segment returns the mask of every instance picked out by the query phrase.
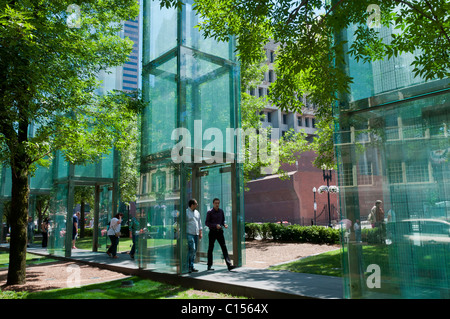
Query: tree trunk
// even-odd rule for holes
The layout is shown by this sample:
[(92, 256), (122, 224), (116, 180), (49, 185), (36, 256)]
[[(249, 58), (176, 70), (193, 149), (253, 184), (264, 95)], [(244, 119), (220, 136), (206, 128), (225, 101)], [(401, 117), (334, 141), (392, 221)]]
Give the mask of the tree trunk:
[(26, 280), (26, 259), (27, 237), (28, 202), (29, 193), (28, 178), (28, 170), (25, 165), (22, 167), (14, 167), (12, 170), (12, 187), (10, 223), (11, 227), (10, 248), (9, 265), (7, 281), (7, 285), (25, 284)]
[(12, 142), (9, 146), (11, 154), (10, 162), (12, 179), (10, 222), (11, 226), (10, 247), (9, 266), (7, 280), (7, 285), (25, 284), (26, 280), (26, 264), (27, 242), (28, 209), (29, 191), (28, 177), (30, 164), (30, 160), (25, 146), (28, 139), (28, 128), (29, 122), (26, 116), (26, 112), (21, 111), (18, 130), (13, 139), (16, 143)]

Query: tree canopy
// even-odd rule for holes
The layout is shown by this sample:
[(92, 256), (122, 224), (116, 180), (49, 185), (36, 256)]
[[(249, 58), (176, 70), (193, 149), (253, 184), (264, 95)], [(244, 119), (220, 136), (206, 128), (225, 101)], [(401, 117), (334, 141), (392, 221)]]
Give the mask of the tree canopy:
[(100, 72), (125, 63), (132, 49), (132, 40), (120, 38), (122, 22), (137, 17), (140, 8), (136, 0), (91, 0), (80, 2), (53, 0), (12, 0), (0, 2), (0, 112), (0, 159), (11, 168), (12, 176), (10, 263), (7, 284), (15, 284), (25, 282), (26, 224), (28, 209), (28, 176), (36, 164), (45, 165), (57, 149), (61, 151), (67, 161), (74, 164), (92, 162), (115, 147), (119, 149), (127, 144), (127, 121), (132, 121), (142, 106), (138, 99), (125, 92), (112, 92), (105, 96), (95, 94), (100, 84), (96, 77)]
[[(340, 41), (338, 35), (343, 29), (356, 24), (355, 38), (348, 52), (353, 59), (365, 61), (385, 59), (405, 53), (415, 53), (414, 75), (429, 79), (448, 77), (450, 68), (449, 50), (450, 46), (450, 23), (449, 16), (450, 2), (446, 0), (385, 0), (381, 1), (367, 0), (336, 0), (332, 1), (314, 0), (228, 0), (224, 1), (194, 0), (194, 7), (203, 20), (199, 25), (205, 36), (227, 41), (231, 35), (238, 37), (237, 51), (242, 64), (247, 65), (256, 62), (259, 58), (262, 46), (271, 39), (280, 44), (277, 54), (276, 68), (277, 78), (270, 88), (269, 100), (284, 111), (295, 111), (301, 113), (302, 102), (296, 97), (307, 94), (312, 102), (319, 106), (316, 116), (318, 124), (318, 136), (314, 144), (318, 154), (315, 166), (334, 164), (332, 134), (333, 121), (332, 114), (332, 106), (340, 95), (347, 93), (352, 79), (346, 74), (343, 51), (346, 42)], [(390, 42), (382, 41), (377, 28), (372, 27), (373, 20), (382, 26), (391, 27), (397, 31)], [(161, 0), (161, 5), (166, 7), (183, 5), (181, 0)]]

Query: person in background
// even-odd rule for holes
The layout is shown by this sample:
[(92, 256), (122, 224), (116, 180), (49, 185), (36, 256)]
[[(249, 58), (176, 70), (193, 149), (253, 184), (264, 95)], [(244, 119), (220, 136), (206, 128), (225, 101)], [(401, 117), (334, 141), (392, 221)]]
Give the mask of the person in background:
[(117, 248), (119, 243), (121, 226), (123, 214), (119, 212), (115, 217), (111, 219), (109, 228), (107, 234), (110, 238), (111, 244), (109, 248), (106, 253), (113, 258), (118, 258), (117, 253)]
[(30, 247), (30, 243), (31, 245), (33, 243), (34, 233), (34, 222), (32, 217), (28, 217), (27, 232), (27, 247)]
[(384, 223), (384, 211), (382, 207), (382, 202), (381, 200), (377, 200), (371, 210), (371, 223), (373, 228), (376, 227), (377, 227), (382, 223)]
[(49, 222), (48, 218), (44, 218), (44, 219), (41, 225), (42, 236), (42, 248), (46, 248), (47, 247), (48, 239), (48, 232)]
[(136, 241), (137, 241), (140, 230), (140, 225), (138, 219), (134, 215), (131, 219), (129, 227), (130, 231), (132, 235), (132, 247), (129, 254), (132, 259), (134, 259), (134, 257), (136, 250)]
[(198, 270), (194, 268), (194, 263), (198, 246), (198, 240), (202, 238), (202, 232), (201, 217), (199, 212), (196, 208), (198, 207), (198, 203), (195, 199), (191, 199), (188, 204), (189, 207), (186, 210), (187, 235), (188, 245), (189, 250), (188, 255), (188, 265), (190, 273), (194, 272), (198, 272)]
[(77, 249), (77, 247), (75, 245), (76, 240), (77, 238), (79, 221), (80, 219), (80, 212), (78, 212), (73, 215), (73, 222), (72, 239), (72, 249)]

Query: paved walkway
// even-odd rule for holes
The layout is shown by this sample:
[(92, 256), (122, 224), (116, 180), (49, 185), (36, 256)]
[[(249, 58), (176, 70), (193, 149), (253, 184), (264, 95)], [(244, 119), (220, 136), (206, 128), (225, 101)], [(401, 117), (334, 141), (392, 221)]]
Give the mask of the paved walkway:
[[(302, 298), (327, 299), (343, 299), (343, 285), (342, 278), (337, 277), (295, 273), (284, 271), (273, 271), (266, 269), (262, 269), (242, 267), (229, 271), (223, 266), (214, 266), (215, 271), (207, 271), (205, 264), (195, 264), (200, 272), (182, 275), (164, 274), (149, 270), (139, 269), (136, 263), (126, 254), (118, 254), (119, 259), (113, 259), (103, 252), (96, 253), (85, 250), (73, 250), (71, 258), (51, 256), (53, 258), (80, 262), (94, 266), (127, 274), (134, 275), (154, 280), (196, 289), (227, 293), (238, 296), (245, 296), (255, 298), (277, 299)], [(49, 254), (46, 249), (32, 247), (27, 250), (35, 254), (48, 256)], [(5, 245), (0, 246), (7, 249)]]

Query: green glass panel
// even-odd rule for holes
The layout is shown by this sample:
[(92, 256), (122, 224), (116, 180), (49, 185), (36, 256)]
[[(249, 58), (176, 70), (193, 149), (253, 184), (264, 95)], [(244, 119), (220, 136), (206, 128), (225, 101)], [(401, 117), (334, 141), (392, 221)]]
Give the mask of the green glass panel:
[(231, 60), (234, 58), (234, 54), (232, 50), (230, 50), (230, 43), (226, 42), (219, 42), (211, 38), (205, 38), (201, 33), (196, 26), (202, 22), (204, 22), (202, 18), (196, 15), (193, 9), (194, 0), (189, 0), (185, 2), (186, 14), (186, 28), (182, 31), (184, 31), (183, 41), (183, 45), (200, 51), (206, 53), (226, 59)]
[(156, 75), (151, 74), (143, 76), (144, 93), (144, 97), (148, 102), (148, 106), (143, 113), (143, 144), (142, 146), (143, 156), (171, 150), (175, 144), (171, 139), (171, 132), (176, 128), (177, 118), (177, 83), (175, 82), (176, 66), (176, 59), (174, 58), (153, 71)]
[(143, 14), (144, 28), (144, 34), (150, 39), (151, 43), (144, 40), (144, 44), (143, 63), (146, 64), (174, 48), (177, 46), (177, 18), (178, 20), (177, 10), (173, 8), (169, 9), (164, 8), (160, 8), (160, 3), (156, 1), (144, 1), (144, 10)]
[(57, 151), (55, 157), (54, 162), (56, 166), (56, 174), (55, 179), (63, 179), (68, 177), (69, 175), (69, 163), (65, 161), (60, 151)]
[(39, 166), (38, 167), (31, 178), (30, 179), (30, 190), (31, 192), (36, 191), (50, 191), (53, 186), (53, 171), (52, 166), (48, 167), (49, 168), (45, 167)]
[[(410, 64), (414, 61), (414, 54), (403, 54), (398, 56), (387, 59), (370, 62), (357, 61), (352, 57), (348, 55), (346, 57), (348, 68), (347, 72), (353, 79), (353, 83), (350, 85), (351, 91), (349, 98), (350, 101), (356, 101), (367, 98), (397, 89), (406, 87), (426, 82), (420, 76), (414, 77), (413, 72), (414, 66)], [(392, 41), (392, 34), (398, 31), (383, 26), (379, 31), (379, 37), (382, 38), (383, 42), (388, 43)], [(343, 32), (343, 37), (349, 42), (345, 47), (350, 47), (354, 41), (353, 35), (357, 27), (353, 25)]]
[(4, 166), (3, 166), (1, 170), (0, 183), (0, 191), (1, 189), (0, 196), (3, 197), (11, 197), (11, 193), (12, 181), (11, 171), (10, 167)]
[(138, 200), (137, 210), (137, 214), (141, 230), (138, 236), (138, 247), (136, 255), (140, 267), (148, 269), (153, 269), (160, 272), (166, 272), (173, 273), (177, 272), (178, 261), (177, 252), (177, 243), (179, 227), (177, 223), (180, 209), (179, 168), (166, 165), (170, 163), (162, 163), (151, 167), (146, 173), (141, 176), (141, 189), (146, 193), (141, 193)]
[[(349, 287), (346, 297), (354, 298), (450, 298), (450, 200), (450, 176), (449, 157), (450, 143), (448, 128), (450, 124), (450, 94), (444, 94), (424, 96), (418, 99), (352, 113), (340, 113), (340, 122), (351, 123), (352, 128), (367, 124), (366, 139), (352, 138), (353, 143), (345, 143), (341, 140), (336, 142), (339, 165), (340, 202), (343, 218), (351, 220), (354, 227), (355, 221), (363, 230), (358, 231), (353, 227), (344, 233), (344, 278)], [(377, 221), (371, 223), (369, 215), (377, 200), (381, 200), (384, 212)]]
[(74, 176), (79, 177), (96, 177), (98, 168), (96, 167), (98, 166), (97, 163), (90, 163), (92, 164), (82, 165), (76, 165), (75, 168), (74, 172)]
[[(225, 222), (228, 226), (228, 228), (224, 229), (224, 235), (227, 248), (230, 259), (232, 259), (233, 247), (233, 234), (232, 211), (231, 177), (230, 170), (223, 171), (225, 166), (220, 166), (216, 167), (207, 167), (201, 170), (202, 176), (200, 180), (199, 208), (202, 218), (202, 223), (204, 230), (204, 236), (199, 245), (199, 252), (202, 257), (199, 261), (207, 262), (207, 255), (209, 244), (209, 229), (205, 224), (207, 212), (213, 208), (213, 199), (217, 197), (220, 201), (220, 208), (224, 211), (225, 217)], [(221, 265), (225, 266), (225, 262), (223, 256), (219, 243), (216, 241), (214, 246), (213, 257), (213, 263), (216, 265)]]
[(93, 163), (89, 163), (85, 165), (75, 165), (74, 172), (74, 177), (85, 178), (113, 178), (114, 166), (115, 165), (114, 160), (114, 152), (112, 151), (108, 154), (103, 154), (97, 162)]
[[(228, 128), (234, 127), (234, 115), (235, 113), (233, 95), (230, 94), (233, 83), (229, 80), (232, 73), (232, 68), (228, 65), (221, 65), (217, 62), (199, 54), (195, 54), (190, 50), (185, 49), (181, 51), (183, 55), (181, 68), (187, 72), (184, 83), (186, 90), (186, 107), (185, 116), (182, 117), (182, 125), (187, 128), (191, 135), (191, 146), (196, 149), (223, 152), (227, 151), (226, 140), (227, 136), (226, 132)], [(222, 163), (221, 159), (217, 158), (215, 162)]]
[(0, 243), (6, 242), (6, 235), (8, 232), (8, 230), (6, 228), (6, 223), (3, 222), (3, 217), (5, 208), (6, 200), (1, 197), (0, 198)]
[(102, 156), (101, 163), (102, 170), (101, 171), (101, 177), (104, 178), (113, 178), (114, 176), (114, 169), (115, 165), (119, 165), (120, 164), (115, 164), (114, 159), (114, 153), (112, 150), (109, 154), (105, 154)]
[[(334, 139), (337, 157), (341, 218), (351, 221), (351, 227), (343, 229), (342, 234), (344, 282), (346, 298), (450, 298), (450, 200), (449, 134), (450, 94), (448, 89), (449, 79), (425, 81), (421, 78), (412, 76), (414, 54), (404, 54), (390, 59), (367, 63), (357, 62), (346, 54), (347, 72), (353, 79), (349, 94), (341, 98), (335, 109), (337, 117)], [(356, 27), (352, 26), (344, 31), (340, 40), (348, 40), (347, 50), (351, 46)], [(391, 41), (396, 30), (382, 28), (378, 31), (384, 41)], [(381, 210), (376, 208), (376, 201), (381, 201)]]
[[(235, 129), (239, 124), (239, 86), (239, 75), (234, 56), (234, 42), (218, 43), (211, 39), (205, 39), (194, 26), (200, 21), (192, 9), (192, 1), (188, 1), (177, 11), (165, 11), (147, 1), (144, 5), (144, 16), (152, 17), (144, 23), (144, 39), (143, 93), (147, 106), (143, 112), (142, 127), (141, 178), (137, 203), (137, 213), (142, 230), (138, 242), (138, 262), (140, 267), (165, 272), (187, 273), (188, 247), (186, 237), (185, 213), (189, 199), (194, 197), (198, 200), (204, 228), (207, 209), (212, 207), (212, 198), (220, 196), (230, 226), (226, 237), (229, 253), (233, 254), (234, 243), (241, 234), (236, 236), (236, 230), (243, 231), (242, 223), (234, 221), (243, 219), (242, 203), (235, 202), (239, 195), (231, 191), (240, 181), (241, 175), (232, 175), (230, 167), (209, 165), (221, 164), (224, 159), (222, 152), (228, 151), (235, 152), (237, 144), (234, 140), (233, 149), (227, 150), (227, 129)], [(182, 139), (186, 143), (181, 164), (172, 159), (172, 152)], [(207, 235), (204, 236), (197, 254), (200, 262), (205, 262), (207, 254)], [(152, 48), (160, 46), (159, 37), (167, 34), (167, 42), (159, 48)], [(221, 252), (217, 243), (215, 256), (221, 263)], [(184, 128), (182, 135), (176, 141), (173, 133), (180, 133), (179, 128)], [(156, 11), (167, 17), (155, 17)], [(238, 208), (233, 211), (232, 204), (236, 204)]]
[(98, 250), (102, 251), (106, 250), (106, 246), (110, 244), (110, 241), (108, 237), (107, 232), (108, 226), (113, 214), (113, 207), (112, 192), (109, 187), (109, 184), (100, 188), (101, 192), (100, 195), (99, 212), (98, 235), (99, 233), (98, 240)]
[[(58, 184), (53, 190), (51, 196), (51, 202), (49, 214), (48, 246), (49, 253), (58, 256), (65, 256), (65, 246), (66, 236), (71, 236), (71, 233), (67, 235), (66, 223), (67, 225), (67, 218), (68, 192), (68, 188), (67, 184)], [(72, 220), (69, 221), (72, 223)]]

